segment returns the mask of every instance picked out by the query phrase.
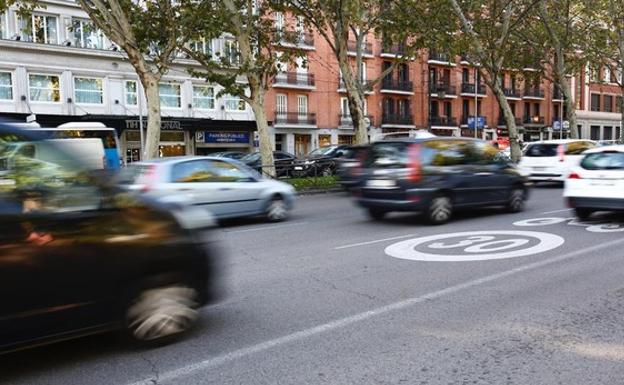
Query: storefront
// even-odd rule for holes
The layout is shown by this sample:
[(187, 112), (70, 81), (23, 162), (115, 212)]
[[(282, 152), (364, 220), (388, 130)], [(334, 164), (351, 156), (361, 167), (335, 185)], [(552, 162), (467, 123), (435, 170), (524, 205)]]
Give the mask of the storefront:
[(249, 131), (211, 131), (199, 130), (195, 132), (195, 153), (198, 155), (207, 155), (211, 153), (222, 151), (238, 151), (249, 152), (253, 144), (253, 138)]

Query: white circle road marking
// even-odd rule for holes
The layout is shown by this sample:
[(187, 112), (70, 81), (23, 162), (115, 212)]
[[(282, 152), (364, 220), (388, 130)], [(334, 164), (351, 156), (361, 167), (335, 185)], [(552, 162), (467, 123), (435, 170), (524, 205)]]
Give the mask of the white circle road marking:
[(599, 233), (624, 232), (624, 225), (611, 223), (609, 224), (594, 225), (586, 228), (587, 231)]
[(518, 221), (513, 223), (514, 226), (526, 227), (533, 226), (544, 226), (556, 224), (564, 222), (570, 219), (565, 218), (551, 217), (546, 217), (544, 218), (536, 218)]
[[(528, 231), (474, 231), (435, 235), (408, 240), (392, 244), (385, 249), (385, 253), (390, 256), (401, 259), (421, 261), (451, 262), (466, 261), (479, 261), (512, 258), (542, 253), (557, 248), (565, 242), (564, 238), (554, 234)], [(455, 247), (465, 247), (464, 253), (448, 255), (419, 251), (415, 248), (428, 242), (460, 237), (465, 237), (465, 240), (455, 243)], [(539, 241), (536, 245), (522, 249), (512, 250), (505, 252), (492, 252), (499, 250), (503, 250), (525, 245), (531, 239)], [(499, 241), (474, 244), (485, 240), (490, 241), (491, 237), (497, 235), (516, 236), (516, 239), (503, 239)], [(429, 246), (429, 249), (447, 248), (452, 245), (444, 245), (441, 241)], [(502, 244), (504, 241), (506, 245), (491, 249), (486, 247), (496, 244)], [(476, 254), (481, 251), (485, 251), (485, 254)]]

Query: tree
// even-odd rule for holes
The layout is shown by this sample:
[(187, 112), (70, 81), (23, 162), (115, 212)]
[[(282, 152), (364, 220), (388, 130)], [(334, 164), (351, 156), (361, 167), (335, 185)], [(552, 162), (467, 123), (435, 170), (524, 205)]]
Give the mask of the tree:
[(191, 70), (192, 75), (205, 79), (209, 82), (218, 84), (224, 88), (220, 93), (237, 96), (250, 105), (254, 113), (258, 130), (260, 151), (265, 174), (275, 176), (275, 171), (272, 146), (264, 104), (267, 92), (279, 70), (279, 66), (290, 61), (300, 52), (296, 49), (279, 51), (278, 38), (296, 33), (293, 31), (277, 31), (271, 16), (273, 11), (267, 1), (241, 0), (231, 0), (211, 1), (210, 0), (189, 4), (189, 11), (199, 16), (196, 22), (186, 26), (195, 40), (207, 40), (223, 37), (227, 44), (221, 52), (212, 52), (196, 49), (192, 46), (187, 46), (185, 51), (201, 64), (201, 70)]
[[(427, 46), (428, 39), (436, 36), (434, 21), (439, 18), (440, 13), (428, 6), (430, 1), (340, 0), (273, 0), (274, 6), (278, 9), (291, 12), (304, 18), (306, 22), (314, 27), (327, 43), (337, 60), (349, 106), (349, 110), (356, 135), (356, 143), (363, 144), (368, 143), (368, 133), (364, 108), (366, 93), (395, 69), (399, 64), (414, 59), (419, 49)], [(384, 47), (389, 48), (395, 56), (391, 65), (385, 69), (374, 79), (365, 79), (361, 70), (366, 47), (366, 40), (374, 37), (383, 39)], [(349, 56), (350, 51), (355, 53), (354, 64)]]
[(507, 100), (503, 87), (503, 77), (505, 72), (514, 67), (518, 60), (518, 46), (514, 40), (515, 32), (526, 21), (526, 17), (539, 0), (448, 0), (450, 6), (457, 19), (459, 28), (456, 34), (456, 46), (465, 51), (471, 64), (477, 66), (482, 77), (495, 96), (503, 113), (509, 133), (512, 160), (517, 163), (521, 156), (518, 134), (514, 115)]
[(185, 1), (171, 0), (145, 1), (119, 0), (78, 0), (79, 4), (97, 27), (101, 29), (108, 38), (125, 52), (129, 61), (134, 68), (145, 91), (148, 113), (148, 119), (144, 157), (148, 159), (158, 157), (161, 122), (161, 114), (159, 88), (159, 83), (164, 75), (168, 71), (178, 52), (178, 48), (188, 40), (187, 36), (182, 32), (180, 26), (193, 20), (196, 15), (185, 13)]

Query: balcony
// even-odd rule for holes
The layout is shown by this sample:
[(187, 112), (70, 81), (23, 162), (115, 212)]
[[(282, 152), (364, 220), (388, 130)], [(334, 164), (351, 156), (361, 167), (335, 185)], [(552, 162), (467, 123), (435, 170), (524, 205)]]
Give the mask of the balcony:
[(311, 126), (316, 127), (316, 114), (314, 113), (285, 112), (275, 111), (274, 125), (289, 126)]
[(545, 117), (543, 116), (525, 116), (523, 119), (522, 123), (525, 125), (530, 126), (544, 126), (545, 124)]
[(522, 96), (520, 91), (518, 89), (512, 88), (504, 88), (503, 91), (504, 95), (509, 99), (521, 99)]
[(564, 101), (565, 99), (565, 97), (563, 93), (559, 88), (555, 87), (553, 89), (553, 93), (552, 100), (555, 101)]
[(443, 53), (438, 52), (434, 50), (430, 50), (429, 52), (428, 61), (429, 64), (455, 65), (452, 61), (453, 59), (449, 54)]
[(457, 88), (451, 85), (447, 82), (439, 82), (430, 84), (430, 92), (432, 96), (436, 95), (441, 98), (448, 96), (453, 97), (457, 96)]
[(544, 99), (545, 95), (544, 96), (544, 91), (540, 88), (526, 88), (524, 92), (524, 94), (523, 98), (526, 99)]
[[(373, 54), (373, 50), (372, 43), (367, 42), (363, 42), (362, 45), (362, 52), (363, 56), (372, 56)], [(350, 40), (347, 42), (348, 54), (354, 56), (357, 54), (357, 42), (355, 41)]]
[[(504, 116), (500, 115), (498, 119), (498, 126), (501, 127), (506, 127), (507, 124), (505, 120)], [(515, 125), (517, 126), (521, 126), (522, 124), (522, 119), (517, 117), (515, 117)]]
[[(362, 85), (364, 89), (365, 93), (371, 93), (373, 92), (372, 87), (372, 80), (368, 79), (364, 79)], [(339, 85), (338, 92), (346, 92), (346, 88), (345, 85), (344, 80), (340, 75), (338, 79)]]
[(278, 88), (289, 88), (307, 90), (311, 90), (315, 89), (315, 79), (313, 74), (300, 72), (283, 72), (276, 74), (274, 82), (273, 87)]
[(382, 116), (382, 125), (396, 125), (409, 126), (413, 126), (414, 122), (413, 117), (409, 114), (402, 114), (384, 113)]
[(401, 80), (389, 78), (386, 78), (382, 80), (381, 91), (383, 93), (392, 93), (413, 94), (413, 85), (412, 81), (406, 80)]
[[(475, 94), (475, 83), (471, 83), (463, 82), (461, 86), (461, 92), (462, 96), (474, 96)], [(478, 84), (477, 89), (477, 95), (485, 96), (487, 94), (487, 90), (485, 85), (483, 84)]]
[(406, 49), (405, 44), (389, 44), (385, 42), (382, 44), (381, 55), (383, 57), (389, 57), (402, 56), (406, 54)]
[(457, 119), (453, 117), (435, 116), (431, 116), (429, 120), (431, 127), (456, 127), (458, 126), (457, 121)]
[(315, 48), (314, 45), (315, 41), (314, 38), (314, 34), (311, 32), (297, 31), (293, 32), (287, 31), (278, 31), (276, 34), (275, 39), (278, 43), (277, 44), (288, 47), (288, 46), (295, 47), (303, 49), (311, 50)]
[[(350, 114), (346, 114), (342, 113), (340, 114), (339, 115), (339, 127), (342, 128), (347, 128), (351, 129), (353, 128), (353, 124), (352, 117)], [(372, 126), (374, 117), (370, 115), (369, 115), (364, 116), (368, 118), (371, 123)]]

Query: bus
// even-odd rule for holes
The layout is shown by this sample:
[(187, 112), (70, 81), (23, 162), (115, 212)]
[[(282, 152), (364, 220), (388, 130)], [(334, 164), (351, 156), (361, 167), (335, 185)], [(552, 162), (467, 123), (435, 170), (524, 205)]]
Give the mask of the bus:
[(95, 122), (71, 122), (60, 125), (56, 128), (48, 128), (28, 127), (27, 129), (45, 132), (49, 134), (49, 139), (85, 138), (97, 138), (101, 139), (104, 148), (105, 160), (105, 169), (118, 170), (120, 167), (121, 159), (117, 134), (115, 129), (106, 127), (104, 124)]

